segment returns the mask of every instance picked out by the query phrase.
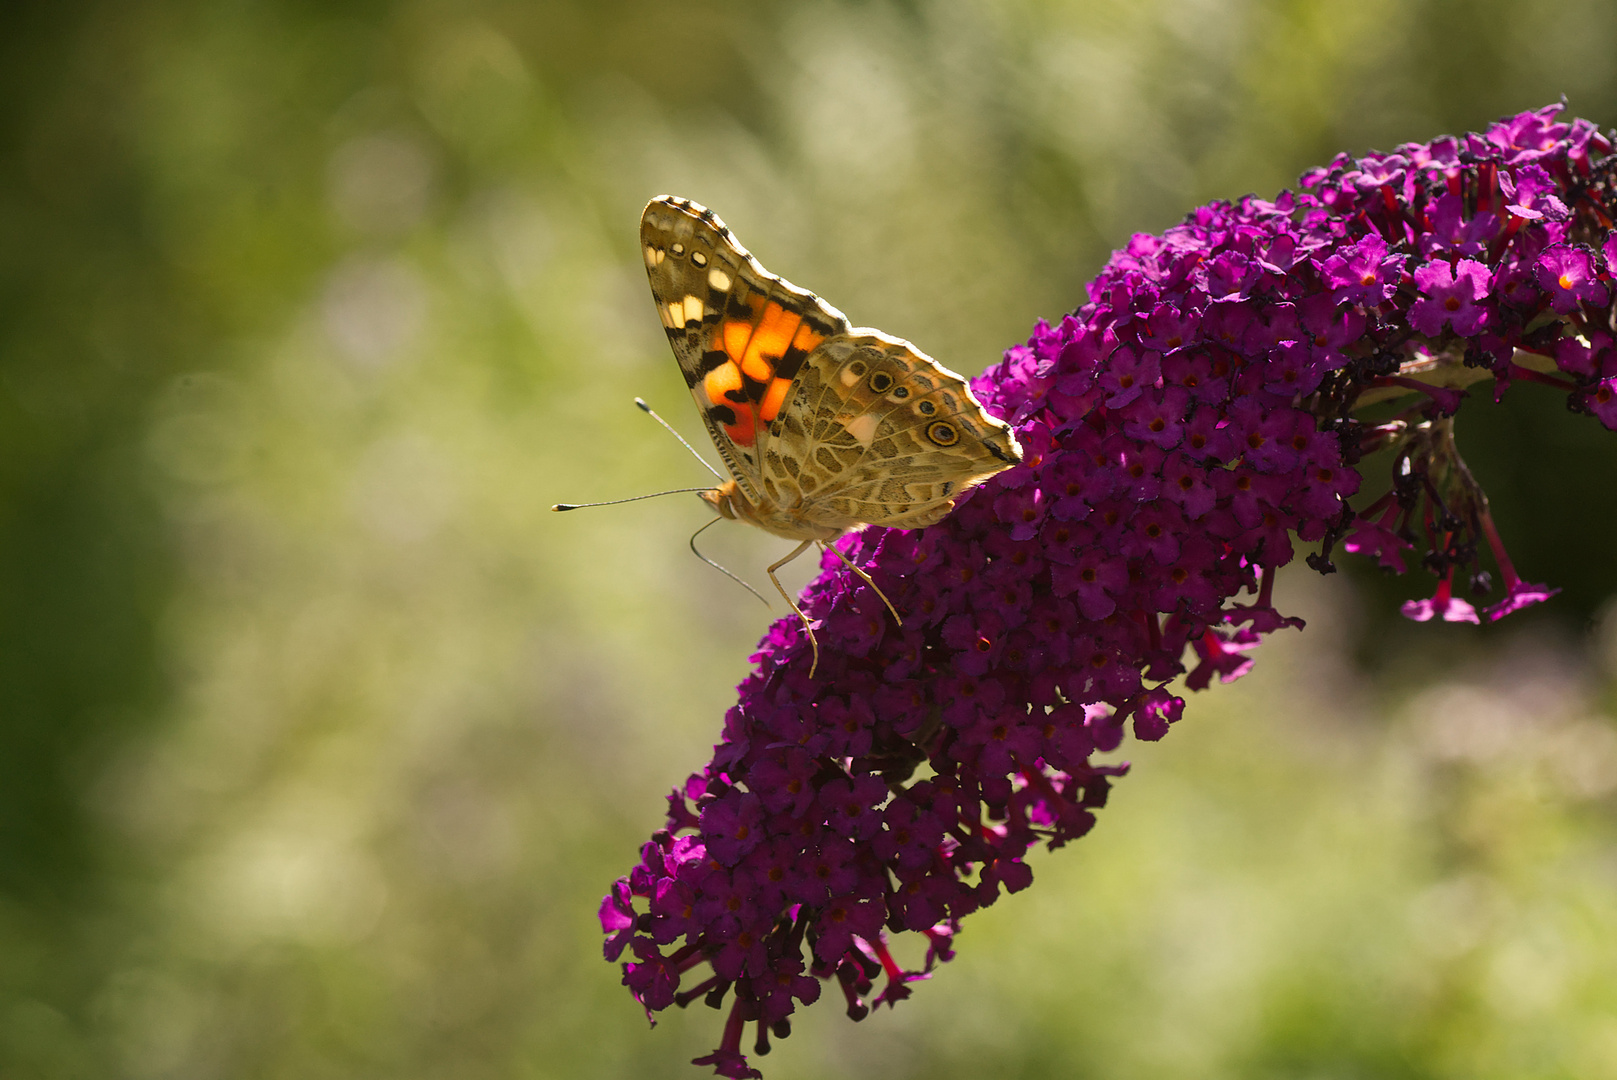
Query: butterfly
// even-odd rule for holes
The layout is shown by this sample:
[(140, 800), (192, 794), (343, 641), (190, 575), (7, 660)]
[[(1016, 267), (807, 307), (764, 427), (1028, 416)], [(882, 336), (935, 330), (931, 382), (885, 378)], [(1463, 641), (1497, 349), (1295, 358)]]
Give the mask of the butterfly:
[(663, 195), (650, 201), (641, 218), (640, 241), (654, 302), (682, 373), (730, 479), (699, 494), (722, 518), (738, 520), (801, 544), (767, 569), (770, 579), (805, 627), (817, 668), (818, 647), (809, 621), (774, 574), (813, 544), (833, 552), (879, 594), (901, 626), (903, 620), (874, 582), (829, 541), (866, 524), (908, 529), (932, 525), (949, 514), (962, 492), (1021, 461), (1021, 449), (1009, 425), (985, 413), (964, 379), (904, 341), (875, 329), (852, 327), (847, 317), (818, 297), (765, 270), (712, 211), (689, 200)]

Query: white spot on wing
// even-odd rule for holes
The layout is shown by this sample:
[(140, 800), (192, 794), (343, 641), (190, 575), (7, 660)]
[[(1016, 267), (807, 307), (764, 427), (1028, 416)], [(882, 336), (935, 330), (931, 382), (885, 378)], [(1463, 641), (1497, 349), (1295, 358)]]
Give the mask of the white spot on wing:
[(684, 298), (684, 322), (700, 322), (704, 314), (704, 305), (701, 299), (693, 295)]
[(712, 289), (719, 292), (727, 292), (731, 286), (731, 277), (717, 266), (709, 271), (708, 280)]
[(869, 413), (864, 413), (847, 422), (845, 428), (861, 445), (868, 449), (873, 442), (878, 424), (878, 419), (876, 415)]
[(664, 253), (659, 249), (652, 245), (647, 245), (644, 250), (645, 261), (648, 268), (655, 269), (663, 261)]
[(678, 301), (671, 301), (666, 306), (667, 317), (664, 321), (667, 326), (678, 329), (683, 328), (685, 322), (684, 305)]

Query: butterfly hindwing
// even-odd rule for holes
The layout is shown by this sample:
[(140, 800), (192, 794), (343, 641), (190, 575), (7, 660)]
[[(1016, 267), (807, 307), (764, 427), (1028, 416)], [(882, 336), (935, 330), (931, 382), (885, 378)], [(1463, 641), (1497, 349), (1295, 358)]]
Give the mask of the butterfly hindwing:
[(800, 444), (812, 478), (809, 492), (822, 514), (862, 523), (916, 527), (943, 516), (961, 491), (1019, 461), (1019, 448), (1005, 425), (984, 415), (963, 378), (929, 359), (908, 342), (862, 327), (808, 360), (797, 410), (805, 419), (806, 436)]

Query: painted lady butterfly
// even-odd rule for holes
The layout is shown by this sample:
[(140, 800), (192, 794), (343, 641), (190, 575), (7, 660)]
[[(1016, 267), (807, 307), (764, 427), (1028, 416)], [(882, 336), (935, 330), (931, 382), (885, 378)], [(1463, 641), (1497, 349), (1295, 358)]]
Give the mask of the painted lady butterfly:
[[(764, 269), (710, 210), (688, 200), (663, 195), (648, 203), (641, 220), (641, 245), (657, 310), (707, 429), (733, 478), (700, 495), (720, 515), (802, 543), (768, 570), (771, 580), (803, 623), (817, 662), (818, 650), (810, 624), (774, 574), (812, 544), (820, 545), (864, 524), (917, 529), (945, 518), (962, 491), (1021, 461), (1021, 449), (1008, 425), (986, 414), (962, 377), (936, 363), (907, 342), (869, 328), (854, 328), (840, 311)], [(832, 545), (830, 549), (875, 589), (868, 576)]]

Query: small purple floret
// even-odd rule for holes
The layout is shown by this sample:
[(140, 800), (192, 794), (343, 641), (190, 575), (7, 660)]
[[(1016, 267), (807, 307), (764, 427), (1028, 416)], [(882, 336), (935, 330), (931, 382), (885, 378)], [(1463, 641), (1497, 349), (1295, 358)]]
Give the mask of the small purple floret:
[(1487, 267), (1473, 259), (1460, 259), (1454, 266), (1440, 260), (1418, 268), (1414, 273), (1414, 283), (1424, 297), (1412, 305), (1407, 316), (1411, 326), (1430, 337), (1436, 337), (1448, 326), (1459, 336), (1470, 336), (1487, 323), (1491, 314), (1489, 305), (1478, 303), (1488, 296), (1490, 275)]

